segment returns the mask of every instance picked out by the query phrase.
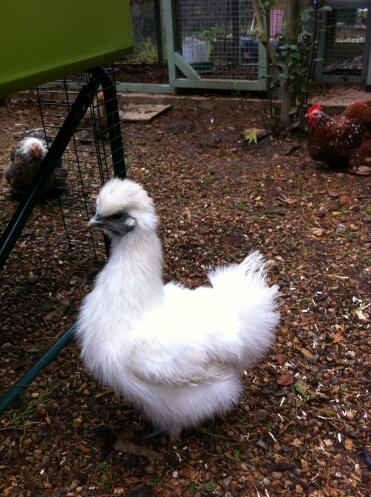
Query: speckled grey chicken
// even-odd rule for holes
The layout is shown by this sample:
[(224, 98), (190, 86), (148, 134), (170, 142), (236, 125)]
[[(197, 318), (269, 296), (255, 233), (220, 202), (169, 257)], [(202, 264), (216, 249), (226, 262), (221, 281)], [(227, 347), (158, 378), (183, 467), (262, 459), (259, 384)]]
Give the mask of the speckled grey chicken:
[[(11, 187), (13, 192), (17, 196), (21, 196), (27, 192), (31, 186), (39, 170), (41, 163), (46, 155), (48, 150), (43, 128), (37, 128), (29, 131), (24, 134), (21, 139), (14, 147), (11, 153), (11, 161), (4, 171), (4, 176)], [(43, 195), (53, 195), (57, 194), (59, 190), (65, 188), (68, 171), (59, 161), (54, 172), (49, 178), (44, 187), (43, 191)]]

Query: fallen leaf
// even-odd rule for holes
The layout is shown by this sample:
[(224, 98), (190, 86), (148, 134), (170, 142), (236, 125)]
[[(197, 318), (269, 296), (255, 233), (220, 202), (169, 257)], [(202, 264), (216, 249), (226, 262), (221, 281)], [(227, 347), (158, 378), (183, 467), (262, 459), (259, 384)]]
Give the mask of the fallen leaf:
[(85, 454), (89, 454), (91, 450), (89, 450), (91, 449), (82, 443), (81, 442), (78, 446), (79, 450)]
[(311, 357), (312, 355), (312, 353), (306, 349), (301, 347), (299, 349), (304, 356), (307, 357)]
[(302, 445), (303, 444), (301, 440), (298, 439), (294, 439), (293, 443), (292, 441), (291, 444), (292, 445), (296, 447), (298, 447)]
[(277, 197), (279, 201), (288, 205), (291, 205), (296, 203), (296, 199), (291, 198), (285, 195), (281, 194), (281, 195)]
[(277, 364), (282, 365), (286, 361), (286, 357), (282, 354), (277, 354), (276, 356), (276, 360)]
[(353, 441), (351, 439), (347, 438), (346, 438), (344, 442), (344, 445), (346, 449), (350, 451), (353, 450)]
[(331, 335), (331, 338), (334, 343), (339, 343), (342, 339), (342, 338), (341, 334), (337, 333), (333, 333), (335, 334)]
[(138, 445), (128, 442), (121, 440), (117, 440), (114, 445), (114, 448), (117, 450), (139, 456), (143, 456), (147, 458), (152, 465), (156, 460), (163, 460), (163, 455), (158, 452), (154, 451)]
[(354, 311), (354, 312), (358, 318), (360, 320), (364, 322), (370, 321), (369, 320), (369, 318), (367, 314), (363, 313), (363, 309), (361, 308), (358, 309)]
[(296, 381), (294, 376), (289, 374), (283, 374), (285, 375), (281, 375), (277, 382), (278, 382), (279, 385), (290, 385), (294, 383)]

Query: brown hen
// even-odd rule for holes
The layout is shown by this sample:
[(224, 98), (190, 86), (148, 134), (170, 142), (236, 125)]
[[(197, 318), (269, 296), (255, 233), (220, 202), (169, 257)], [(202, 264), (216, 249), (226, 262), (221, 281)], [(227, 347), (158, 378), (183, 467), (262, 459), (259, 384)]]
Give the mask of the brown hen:
[(315, 105), (308, 110), (307, 117), (308, 122), (311, 127), (308, 142), (308, 147), (309, 153), (312, 159), (324, 162), (332, 166), (347, 166), (351, 152), (362, 144), (364, 133), (364, 127), (357, 121), (342, 114), (334, 117), (329, 116), (323, 112), (323, 107), (319, 105)]

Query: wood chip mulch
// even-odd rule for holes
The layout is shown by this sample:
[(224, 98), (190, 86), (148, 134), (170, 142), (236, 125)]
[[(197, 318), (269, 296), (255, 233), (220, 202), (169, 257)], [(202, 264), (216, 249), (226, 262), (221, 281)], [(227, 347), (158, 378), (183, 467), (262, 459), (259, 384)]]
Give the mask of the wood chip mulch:
[[(165, 280), (176, 279), (191, 287), (204, 283), (207, 267), (241, 260), (251, 249), (260, 249), (269, 261), (271, 281), (280, 284), (282, 318), (274, 348), (245, 378), (246, 390), (241, 402), (229, 415), (182, 435), (181, 441), (170, 445), (167, 439), (145, 439), (152, 427), (128, 404), (114, 396), (110, 389), (96, 383), (83, 367), (75, 346), (64, 351), (27, 390), (22, 399), (0, 418), (0, 490), (4, 497), (69, 496), (185, 497), (218, 496), (230, 497), (251, 496), (366, 497), (370, 484), (370, 450), (367, 439), (368, 409), (368, 373), (370, 312), (370, 180), (320, 167), (309, 158), (303, 137), (247, 144), (240, 133), (248, 126), (262, 127), (257, 114), (242, 100), (226, 104), (213, 100), (186, 100), (175, 103), (168, 112), (149, 124), (125, 124), (124, 135), (131, 176), (144, 184), (155, 200), (161, 221), (161, 234), (165, 256)], [(81, 301), (101, 265), (91, 257), (78, 257), (67, 249), (57, 199), (49, 199), (39, 204), (1, 275), (0, 378), (3, 392), (33, 363), (74, 320)], [(0, 170), (4, 169), (18, 132), (40, 125), (35, 101), (19, 99), (0, 109)], [(0, 184), (0, 225), (2, 231), (16, 205), (4, 180)]]

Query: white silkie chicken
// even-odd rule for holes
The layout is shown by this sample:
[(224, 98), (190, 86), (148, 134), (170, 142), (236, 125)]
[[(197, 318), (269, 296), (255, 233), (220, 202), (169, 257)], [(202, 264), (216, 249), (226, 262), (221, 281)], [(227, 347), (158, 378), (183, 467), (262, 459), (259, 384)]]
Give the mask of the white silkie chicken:
[(158, 220), (152, 200), (141, 186), (128, 179), (112, 179), (102, 188), (97, 199), (96, 215), (91, 219), (90, 224), (103, 229), (112, 241), (111, 252), (108, 262), (97, 278), (94, 289), (84, 300), (78, 320), (78, 337), (83, 361), (99, 380), (130, 400), (145, 413), (157, 429), (176, 437), (183, 428), (193, 426), (230, 410), (238, 400), (243, 390), (240, 374), (261, 358), (273, 341), (280, 314), (276, 311), (277, 286), (268, 287), (265, 277), (263, 256), (258, 252), (252, 253), (240, 263), (218, 268), (208, 274), (211, 285), (190, 290), (174, 282), (164, 285), (162, 277), (162, 248), (157, 232)]

